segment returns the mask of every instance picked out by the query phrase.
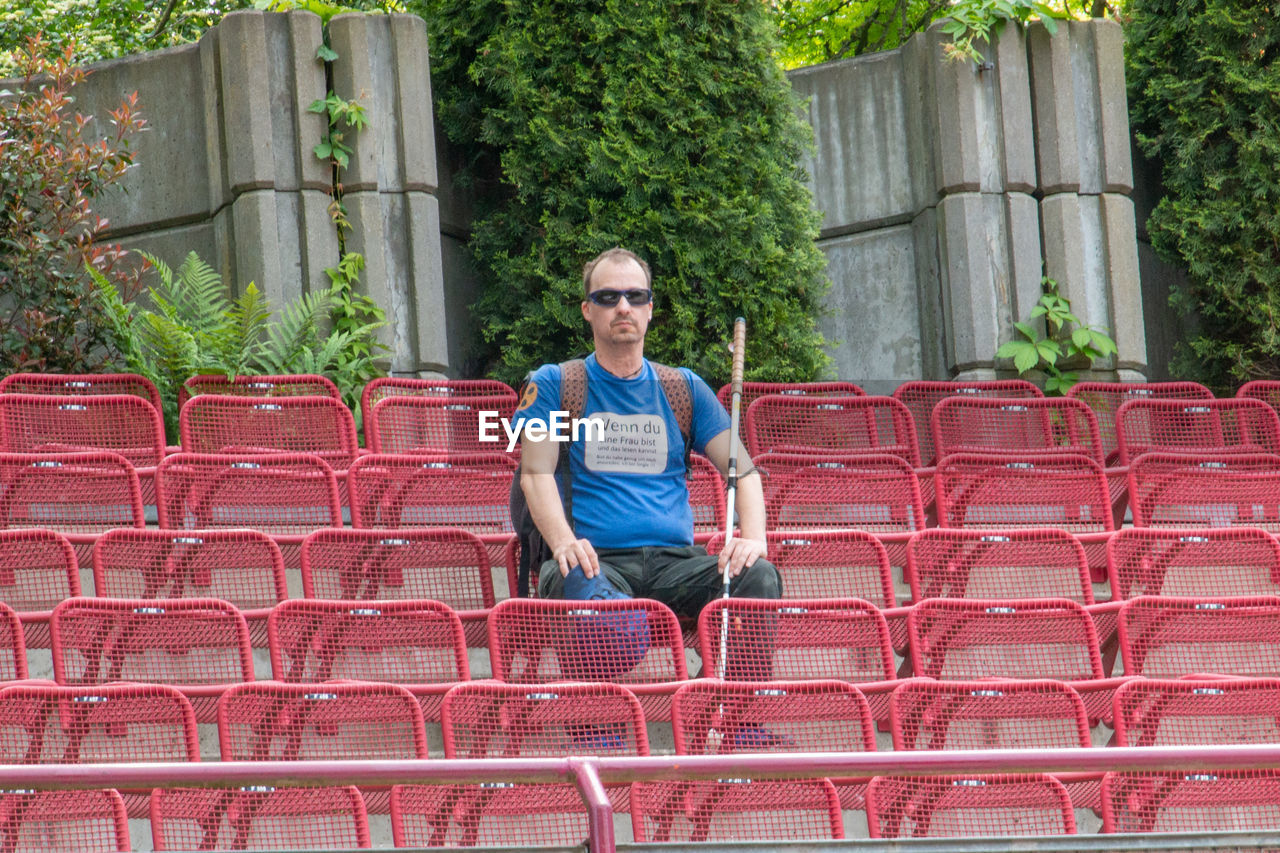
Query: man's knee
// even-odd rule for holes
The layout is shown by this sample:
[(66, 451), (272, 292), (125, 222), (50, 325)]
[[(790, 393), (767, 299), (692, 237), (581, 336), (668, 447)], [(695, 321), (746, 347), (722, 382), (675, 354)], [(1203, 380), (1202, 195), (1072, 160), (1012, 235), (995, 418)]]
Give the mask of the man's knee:
[(731, 594), (744, 598), (778, 599), (782, 594), (782, 581), (779, 571), (772, 563), (764, 559), (757, 559), (755, 563), (743, 570), (732, 587)]

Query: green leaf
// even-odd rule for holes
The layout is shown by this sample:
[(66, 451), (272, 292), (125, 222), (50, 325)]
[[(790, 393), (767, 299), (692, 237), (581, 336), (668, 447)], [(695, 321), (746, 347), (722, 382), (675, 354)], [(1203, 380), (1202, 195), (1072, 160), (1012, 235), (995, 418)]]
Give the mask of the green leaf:
[(1085, 328), (1075, 328), (1071, 335), (1071, 343), (1077, 349), (1082, 350), (1090, 345), (1092, 338), (1092, 332)]
[(333, 148), (331, 144), (327, 142), (322, 142), (313, 147), (313, 154), (319, 159), (327, 161), (331, 156), (333, 152)]
[(317, 58), (325, 62), (333, 62), (339, 58), (339, 54), (326, 44), (322, 43), (318, 48), (316, 54)]
[(1020, 321), (1015, 321), (1013, 324), (1015, 329), (1029, 341), (1033, 342), (1037, 340), (1039, 336), (1034, 328), (1028, 324)]
[(1057, 342), (1050, 340), (1044, 340), (1037, 343), (1035, 347), (1040, 359), (1051, 365), (1055, 365), (1057, 360), (1062, 354), (1060, 347)]
[(327, 104), (325, 99), (316, 99), (307, 106), (307, 111), (313, 113), (325, 113), (327, 110)]

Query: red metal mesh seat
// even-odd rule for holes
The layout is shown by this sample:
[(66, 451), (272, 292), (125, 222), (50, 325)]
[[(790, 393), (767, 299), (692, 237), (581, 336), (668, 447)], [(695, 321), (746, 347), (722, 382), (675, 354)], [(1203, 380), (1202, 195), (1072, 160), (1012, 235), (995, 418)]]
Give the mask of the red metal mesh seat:
[(404, 687), (385, 683), (334, 682), (314, 684), (287, 684), (279, 682), (255, 682), (228, 687), (218, 702), (219, 739), (222, 761), (304, 760), (383, 760), (426, 759), (428, 755), (422, 712), (416, 699)]
[(867, 698), (855, 687), (845, 681), (829, 680), (754, 682), (732, 682), (700, 678), (681, 687), (673, 698), (672, 723), (677, 754), (719, 754), (786, 751), (805, 752), (842, 752), (875, 751), (876, 745), (875, 728)]
[(446, 758), (562, 757), (572, 755), (648, 755), (649, 749), (644, 715), (637, 697), (621, 685), (603, 683), (526, 685), (474, 682), (455, 686), (445, 695), (441, 717)]
[(407, 687), (422, 702), (427, 718), (436, 718), (440, 699), (451, 684), (471, 678), (461, 621), (448, 606), (436, 601), (344, 601), (290, 600), (275, 607), (268, 620), (272, 669), (276, 679), (288, 682), (319, 682), (331, 679), (355, 679), (396, 683)]
[(1280, 679), (1207, 678), (1131, 679), (1117, 689), (1114, 694), (1116, 743), (1121, 746), (1170, 746), (1228, 744), (1280, 744)]
[[(866, 600), (883, 609), (896, 606), (896, 600), (889, 556), (883, 544), (872, 534), (858, 530), (799, 531), (770, 531), (766, 534), (769, 559), (782, 575), (782, 597), (790, 599), (835, 598), (857, 598)], [(708, 553), (717, 555), (723, 547), (723, 535), (717, 535), (707, 542)]]
[(1103, 779), (1103, 831), (1111, 833), (1170, 832), (1274, 831), (1280, 828), (1280, 770), (1211, 770), (1189, 772), (1107, 773)]
[(364, 385), (361, 398), (362, 422), (369, 425), (373, 407), (384, 398), (395, 396), (436, 397), (488, 397), (507, 398), (516, 403), (518, 396), (514, 388), (501, 381), (489, 379), (422, 379), (406, 377), (390, 376), (375, 378)]
[(322, 396), (342, 401), (341, 392), (333, 382), (325, 376), (314, 374), (266, 375), (239, 375), (234, 378), (219, 374), (203, 374), (189, 377), (179, 388), (179, 406), (183, 405), (192, 397), (205, 394), (259, 398), (310, 396)]
[(1079, 454), (952, 454), (938, 464), (935, 485), (939, 527), (976, 529), (1042, 527), (1058, 527), (1074, 533), (1109, 531), (1115, 529), (1110, 496), (1103, 468), (1095, 461)]
[(739, 778), (677, 782), (650, 782), (633, 784), (631, 795), (632, 828), (636, 843), (728, 841), (738, 842), (767, 840), (784, 841), (839, 839), (844, 837), (840, 804), (834, 785), (826, 779), (772, 780)]
[[(783, 382), (763, 382), (743, 381), (741, 389), (740, 410), (743, 414), (755, 400), (768, 395), (830, 397), (850, 397), (865, 396), (866, 392), (859, 386), (851, 382), (844, 381), (787, 383)], [(732, 392), (732, 384), (724, 384), (717, 392), (717, 397), (728, 412), (731, 408)]]
[(180, 410), (180, 429), (183, 452), (206, 454), (262, 454), (301, 453), (317, 455), (337, 470), (345, 470), (360, 453), (354, 421), (351, 413), (341, 401), (328, 397), (275, 397), (268, 399), (219, 395), (201, 395), (188, 401)]
[(1006, 398), (950, 397), (937, 402), (931, 415), (931, 432), (939, 461), (955, 453), (990, 453), (1013, 452), (1021, 456), (1038, 453), (1079, 453), (1103, 465), (1105, 458), (1095, 414), (1083, 402), (1069, 398), (1012, 399)]
[(1280, 453), (1280, 418), (1272, 408), (1262, 401), (1246, 398), (1230, 398), (1213, 400), (1132, 400), (1121, 405), (1115, 416), (1120, 464), (1127, 464), (1147, 452)]
[(79, 562), (74, 549), (64, 536), (52, 530), (35, 529), (0, 530), (0, 602), (13, 609), (23, 621), (28, 647), (48, 648), (48, 611), (67, 598), (80, 595)]
[(910, 539), (907, 545), (907, 579), (911, 587), (913, 603), (928, 598), (1065, 598), (1087, 605), (1095, 603), (1085, 549), (1075, 537), (1063, 530), (1054, 528), (989, 531), (937, 528), (922, 531)]
[[(471, 453), (503, 453), (509, 440), (501, 419), (512, 420), (517, 403), (516, 396), (504, 394), (495, 396), (449, 397), (386, 396), (374, 404), (364, 422), (367, 448), (374, 453), (413, 453), (418, 454)], [(482, 426), (486, 423), (491, 441), (481, 441)]]
[(1129, 466), (1129, 490), (1134, 526), (1173, 528), (1254, 526), (1273, 532), (1280, 531), (1280, 454), (1226, 454), (1218, 453), (1180, 454), (1151, 452), (1137, 458)]
[(1118, 633), (1125, 674), (1162, 678), (1173, 678), (1202, 673), (1259, 677), (1280, 677), (1280, 633), (1275, 629), (1280, 622), (1280, 598), (1272, 596), (1214, 598), (1177, 598), (1158, 596), (1143, 596), (1126, 602), (1119, 610)]
[(913, 532), (925, 528), (925, 515), (920, 487), (914, 469), (901, 458), (890, 456), (867, 456), (863, 457), (823, 460), (808, 456), (806, 463), (795, 467), (783, 479), (775, 459), (767, 460), (772, 498), (766, 500), (768, 527), (775, 530), (858, 529), (879, 533)]
[(1111, 589), (1114, 599), (1129, 599), (1144, 595), (1184, 597), (1270, 595), (1280, 594), (1280, 544), (1268, 532), (1255, 528), (1240, 527), (1224, 529), (1181, 529), (1127, 528), (1116, 532), (1108, 541), (1107, 550)]
[(1056, 748), (1091, 747), (1091, 740), (1088, 716), (1082, 699), (1072, 687), (1060, 681), (1007, 679), (957, 682), (948, 682), (913, 679), (899, 684), (889, 699), (890, 720), (895, 750), (957, 750), (1024, 748)]
[[(695, 534), (713, 533), (723, 533), (726, 526), (726, 486), (718, 471), (710, 460), (699, 454), (691, 453), (689, 458), (690, 470), (687, 481)], [(739, 461), (739, 474), (745, 470)]]
[(992, 397), (1026, 399), (1044, 398), (1043, 392), (1031, 382), (1020, 379), (1007, 380), (975, 381), (910, 381), (902, 383), (893, 393), (893, 397), (906, 405), (911, 412), (915, 425), (921, 460), (925, 465), (933, 466), (939, 460), (931, 432), (931, 418), (933, 409), (941, 400), (951, 397)]
[(69, 853), (109, 853), (132, 850), (127, 815), (123, 799), (116, 790), (13, 790), (0, 792), (0, 825), (3, 829), (4, 849), (10, 853), (49, 853), (54, 850)]
[(160, 411), (141, 397), (124, 394), (100, 396), (62, 396), (6, 393), (0, 395), (0, 449), (13, 453), (31, 453), (108, 451), (120, 454), (136, 468), (153, 468), (166, 454), (165, 433)]
[(502, 453), (424, 456), (377, 454), (361, 458), (350, 470), (348, 484), (351, 501), (352, 525), (358, 528), (388, 528), (442, 526), (457, 527), (479, 534), (512, 534), (509, 504), (511, 483), (516, 470), (516, 462)]
[(834, 679), (851, 682), (876, 682), (894, 678), (893, 650), (886, 618), (871, 603), (857, 599), (774, 600), (733, 598), (718, 599), (705, 606), (699, 617), (699, 647), (705, 676), (720, 674), (722, 612), (728, 612), (727, 662), (723, 678), (737, 681)]
[(178, 788), (154, 790), (149, 798), (153, 845), (156, 850), (333, 850), (368, 849), (371, 845), (365, 802), (357, 788), (349, 786), (293, 788), (257, 786), (234, 788)]
[(907, 407), (891, 397), (824, 397), (771, 395), (756, 399), (746, 411), (745, 424), (746, 445), (752, 457), (766, 452), (897, 455), (915, 468), (921, 466), (914, 423)]
[(144, 376), (129, 373), (109, 374), (71, 374), (15, 373), (0, 379), (0, 394), (10, 393), (90, 396), (127, 394), (147, 400), (158, 412), (163, 410), (162, 400), (158, 390), (152, 382)]
[(390, 803), (393, 843), (398, 847), (464, 847), (487, 846), (524, 847), (547, 846), (575, 847), (582, 845), (589, 835), (588, 810), (575, 785), (567, 783), (534, 783), (490, 782), (471, 785), (397, 785), (392, 788)]
[(0, 682), (21, 680), (28, 677), (26, 650), (23, 627), (16, 612), (7, 605), (0, 604)]
[(117, 527), (144, 527), (145, 519), (137, 474), (127, 460), (115, 453), (92, 452), (84, 453), (0, 454), (0, 528), (39, 527), (54, 529), (67, 535), (72, 542), (83, 565), (88, 565), (92, 536)]
[(1186, 400), (1211, 400), (1215, 398), (1212, 391), (1199, 383), (1187, 381), (1145, 383), (1077, 382), (1066, 392), (1066, 396), (1084, 402), (1095, 413), (1108, 464), (1112, 464), (1119, 459), (1116, 426), (1116, 413), (1122, 404), (1131, 400), (1171, 399)]
[(1022, 775), (875, 777), (868, 786), (867, 809), (869, 835), (873, 838), (1035, 836), (1075, 834), (1076, 828), (1072, 803), (1064, 786), (1053, 777), (1037, 774)]
[(34, 683), (0, 689), (0, 760), (7, 764), (167, 762), (200, 761), (196, 719), (190, 702), (174, 687), (156, 684), (119, 684), (73, 687)]

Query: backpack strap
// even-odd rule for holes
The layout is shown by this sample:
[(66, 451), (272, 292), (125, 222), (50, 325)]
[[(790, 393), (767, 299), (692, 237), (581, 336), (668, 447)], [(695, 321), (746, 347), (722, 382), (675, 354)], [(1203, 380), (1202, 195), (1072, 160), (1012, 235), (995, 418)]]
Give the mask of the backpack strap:
[[(585, 406), (587, 375), (584, 359), (572, 359), (561, 363), (560, 405), (562, 410), (566, 411), (571, 420), (583, 417)], [(570, 442), (559, 442), (558, 458), (556, 471), (561, 475), (562, 490), (562, 502), (566, 519), (571, 529), (575, 530), (572, 511), (572, 480), (570, 458)]]
[(691, 456), (693, 407), (692, 394), (689, 382), (681, 371), (676, 368), (650, 361), (674, 415), (684, 443), (684, 452), (683, 459), (687, 478), (692, 476)]

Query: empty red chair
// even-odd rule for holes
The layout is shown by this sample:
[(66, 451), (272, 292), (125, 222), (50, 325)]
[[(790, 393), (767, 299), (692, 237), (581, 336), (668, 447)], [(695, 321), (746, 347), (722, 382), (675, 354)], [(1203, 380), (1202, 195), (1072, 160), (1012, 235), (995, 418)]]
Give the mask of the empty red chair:
[(422, 712), (416, 698), (402, 686), (383, 683), (337, 682), (314, 684), (289, 684), (263, 681), (227, 687), (218, 704), (219, 739), (222, 761), (307, 760), (384, 760), (425, 759), (428, 755)]
[[(691, 453), (689, 459), (689, 468), (687, 480), (695, 535), (721, 533), (725, 530), (726, 504), (726, 486), (718, 471), (710, 460), (699, 454)], [(745, 470), (739, 461), (739, 474)]]
[(743, 778), (727, 778), (681, 782), (649, 782), (633, 784), (631, 795), (632, 828), (636, 843), (691, 842), (737, 842), (769, 840), (784, 841), (839, 839), (844, 837), (840, 803), (834, 785), (826, 779), (771, 780)]
[(935, 404), (931, 418), (931, 429), (934, 445), (940, 461), (955, 453), (991, 453), (1012, 452), (1021, 456), (1038, 453), (1056, 454), (1078, 453), (1104, 465), (1105, 456), (1095, 415), (1083, 402), (1068, 398), (1017, 399), (970, 397), (948, 397)]
[(1037, 774), (1022, 775), (875, 777), (868, 786), (867, 799), (868, 833), (873, 838), (1048, 836), (1076, 833), (1072, 802), (1064, 786), (1053, 777)]
[(1062, 681), (1000, 679), (954, 682), (912, 679), (901, 684), (892, 692), (889, 703), (891, 728), (895, 750), (956, 750), (1026, 748), (1086, 748), (1091, 746), (1089, 719), (1082, 699), (1072, 687)]
[(1085, 549), (1075, 537), (1061, 529), (1053, 528), (990, 531), (938, 528), (921, 531), (907, 543), (907, 579), (911, 586), (913, 603), (928, 598), (1066, 598), (1086, 605), (1095, 603)]
[(361, 453), (352, 414), (341, 401), (328, 397), (274, 397), (266, 399), (220, 395), (203, 395), (191, 398), (180, 410), (181, 449), (187, 453), (214, 454), (261, 454), (306, 453), (321, 457), (336, 470), (345, 470)]
[(397, 785), (392, 788), (390, 806), (393, 843), (398, 847), (455, 847), (500, 846), (517, 848), (543, 846), (576, 847), (586, 841), (589, 835), (589, 819), (586, 805), (576, 786), (570, 783), (542, 783), (489, 782), (469, 785)]
[(637, 697), (623, 686), (608, 683), (524, 685), (474, 682), (455, 686), (445, 695), (441, 716), (446, 758), (559, 757), (574, 755), (648, 755), (649, 749), (644, 715)]
[(102, 374), (63, 374), (15, 373), (0, 379), (0, 395), (9, 393), (88, 396), (128, 394), (149, 401), (157, 411), (164, 411), (160, 394), (152, 381), (141, 375), (128, 373)]
[(48, 616), (53, 607), (67, 598), (80, 595), (79, 562), (74, 548), (64, 536), (52, 530), (40, 529), (0, 530), (0, 601), (14, 610), (22, 621), (28, 648), (48, 648)]
[(1177, 529), (1135, 528), (1119, 530), (1106, 544), (1112, 594), (1115, 599), (1129, 599), (1144, 595), (1191, 597), (1280, 595), (1280, 542), (1262, 529), (1243, 527), (1220, 529), (1197, 528)]
[(155, 850), (333, 850), (368, 849), (371, 845), (365, 803), (359, 791), (350, 785), (297, 788), (262, 786), (232, 788), (156, 788), (149, 798), (153, 845)]
[(1198, 453), (1280, 453), (1280, 418), (1272, 408), (1262, 401), (1246, 398), (1230, 398), (1214, 400), (1132, 400), (1121, 405), (1115, 416), (1120, 464), (1128, 464), (1142, 454), (1151, 452)]
[(319, 682), (331, 679), (354, 679), (402, 684), (418, 697), (428, 718), (437, 718), (440, 700), (451, 684), (471, 678), (461, 620), (447, 606), (435, 601), (349, 601), (291, 600), (278, 605), (271, 613), (268, 624), (272, 670), (278, 680), (289, 682)]
[(949, 397), (993, 397), (1027, 399), (1038, 399), (1044, 396), (1038, 387), (1026, 380), (1011, 380), (939, 381), (922, 380), (903, 382), (891, 395), (907, 406), (913, 416), (922, 463), (932, 467), (938, 460), (938, 455), (934, 446), (931, 431), (931, 417), (933, 409), (938, 402)]
[(23, 680), (28, 677), (26, 650), (23, 627), (16, 612), (7, 605), (0, 604), (0, 682)]
[(774, 600), (733, 598), (718, 599), (705, 606), (699, 617), (699, 645), (704, 677), (722, 673), (720, 643), (723, 613), (728, 613), (728, 629), (723, 678), (738, 681), (834, 679), (851, 682), (885, 681), (894, 678), (893, 650), (886, 618), (871, 603), (857, 599)]
[(700, 679), (682, 686), (673, 697), (671, 717), (677, 754), (718, 754), (785, 751), (808, 752), (842, 752), (875, 751), (876, 745), (875, 726), (867, 699), (853, 684), (835, 680), (740, 682)]
[(7, 764), (158, 762), (200, 761), (197, 725), (191, 703), (174, 687), (155, 684), (119, 684), (73, 687), (57, 686), (46, 683), (31, 683), (0, 689), (0, 760)]
[(513, 419), (517, 403), (516, 396), (504, 394), (494, 396), (446, 397), (386, 396), (373, 405), (364, 421), (366, 444), (370, 452), (388, 454), (505, 453), (509, 438), (501, 422)]
[[(845, 381), (787, 383), (783, 382), (760, 382), (744, 381), (741, 388), (740, 412), (745, 414), (751, 403), (763, 396), (771, 395), (794, 396), (842, 397), (865, 396), (865, 391), (856, 384)], [(732, 384), (725, 384), (717, 391), (717, 397), (728, 412), (731, 408)]]
[(1116, 414), (1121, 405), (1131, 400), (1166, 399), (1189, 400), (1213, 400), (1214, 396), (1212, 391), (1199, 383), (1187, 381), (1179, 381), (1152, 383), (1091, 382), (1077, 382), (1066, 392), (1066, 396), (1084, 402), (1095, 413), (1108, 464), (1115, 464), (1119, 459), (1116, 426)]
[(5, 850), (14, 853), (45, 853), (49, 851), (64, 851), (68, 853), (109, 853), (132, 850), (125, 803), (117, 790), (12, 790), (0, 792), (0, 826), (4, 827)]
[(1173, 679), (1131, 679), (1116, 689), (1114, 697), (1114, 726), (1117, 744), (1123, 746), (1162, 746), (1252, 744), (1280, 744), (1280, 680), (1266, 679), (1202, 677)]
[(1159, 596), (1143, 596), (1124, 603), (1119, 610), (1118, 627), (1120, 650), (1126, 675), (1143, 675), (1154, 678), (1172, 678), (1203, 673), (1257, 677), (1280, 677), (1280, 634), (1275, 630), (1280, 621), (1280, 597), (1174, 598)]
[(775, 463), (770, 461), (769, 487), (773, 496), (765, 501), (769, 530), (859, 529), (875, 533), (905, 533), (924, 529), (926, 522), (920, 485), (915, 472), (909, 463), (895, 456), (867, 456), (855, 459), (833, 459), (825, 461), (810, 456), (804, 465), (794, 467), (780, 482)]
[[(783, 598), (792, 599), (833, 598), (861, 598), (883, 609), (896, 606), (896, 601), (889, 557), (884, 545), (872, 534), (858, 530), (820, 530), (802, 532), (770, 531), (766, 534), (769, 559), (781, 573)], [(707, 544), (708, 553), (717, 554), (723, 548), (723, 535), (716, 535)]]
[(360, 459), (350, 470), (348, 483), (351, 499), (352, 525), (358, 528), (387, 528), (444, 526), (461, 528), (479, 534), (512, 534), (509, 505), (510, 488), (517, 464), (504, 454), (484, 454), (421, 457), (404, 454), (373, 454)]
[(238, 375), (234, 379), (222, 374), (202, 374), (188, 378), (179, 388), (179, 406), (183, 405), (192, 397), (204, 394), (210, 394), (259, 398), (308, 396), (322, 396), (342, 401), (341, 392), (333, 382), (325, 376), (313, 374), (269, 375)]
[(1114, 527), (1111, 498), (1103, 469), (1096, 461), (1078, 454), (1050, 454), (1038, 455), (957, 453), (947, 457), (939, 463), (935, 477), (935, 489), (939, 526), (970, 529), (1059, 527), (1073, 533), (1112, 531)]
[(1155, 832), (1175, 832), (1274, 831), (1280, 828), (1280, 770), (1197, 770), (1177, 772), (1107, 773), (1102, 780), (1102, 831), (1110, 833)]
[(1272, 532), (1280, 531), (1280, 454), (1230, 454), (1216, 453), (1182, 454), (1151, 452), (1137, 458), (1129, 466), (1129, 490), (1134, 526), (1171, 528), (1206, 527), (1259, 527)]
[(395, 376), (376, 378), (366, 383), (362, 391), (361, 404), (363, 423), (369, 424), (373, 407), (384, 398), (394, 396), (443, 397), (507, 397), (514, 403), (517, 399), (517, 392), (504, 382), (490, 379), (423, 379)]
[(746, 410), (745, 425), (746, 446), (753, 457), (766, 452), (787, 453), (827, 453), (889, 455), (898, 456), (914, 467), (919, 467), (920, 460), (914, 423), (906, 406), (890, 397), (828, 397), (772, 395), (759, 398)]

